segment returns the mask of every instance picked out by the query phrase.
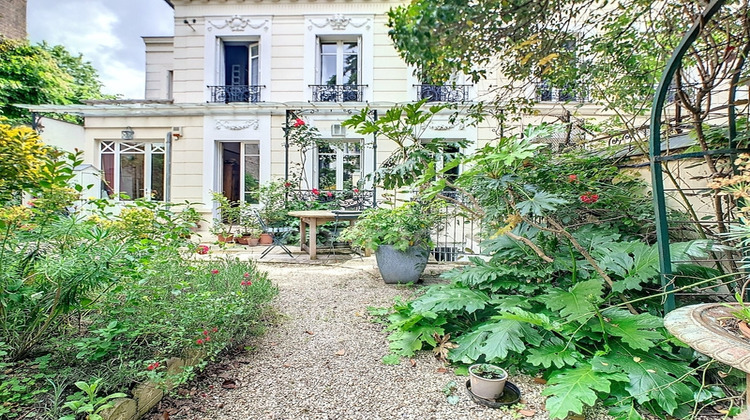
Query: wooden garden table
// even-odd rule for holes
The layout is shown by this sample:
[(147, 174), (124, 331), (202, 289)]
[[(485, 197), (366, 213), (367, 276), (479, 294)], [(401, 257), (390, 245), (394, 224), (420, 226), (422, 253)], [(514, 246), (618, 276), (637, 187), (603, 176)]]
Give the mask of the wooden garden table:
[[(317, 231), (317, 227), (322, 224), (335, 221), (349, 221), (350, 226), (354, 224), (360, 213), (357, 211), (344, 211), (338, 212), (327, 210), (311, 210), (307, 211), (293, 211), (288, 213), (289, 216), (300, 218), (300, 248), (309, 254), (311, 260), (317, 259), (317, 247), (316, 243)], [(305, 243), (306, 232), (309, 228), (309, 244)]]

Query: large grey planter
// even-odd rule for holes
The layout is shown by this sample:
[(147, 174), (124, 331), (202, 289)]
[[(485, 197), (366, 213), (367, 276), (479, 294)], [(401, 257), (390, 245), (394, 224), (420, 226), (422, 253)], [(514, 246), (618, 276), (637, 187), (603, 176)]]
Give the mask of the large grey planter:
[(376, 259), (379, 270), (383, 279), (386, 284), (416, 283), (426, 267), (429, 256), (429, 249), (422, 247), (411, 247), (404, 251), (400, 251), (389, 245), (381, 245), (375, 252)]

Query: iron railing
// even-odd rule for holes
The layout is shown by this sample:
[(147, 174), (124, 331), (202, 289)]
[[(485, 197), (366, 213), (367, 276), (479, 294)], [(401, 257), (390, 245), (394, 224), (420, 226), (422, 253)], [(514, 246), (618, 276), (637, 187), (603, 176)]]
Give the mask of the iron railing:
[(472, 85), (438, 85), (424, 84), (422, 85), (415, 85), (418, 90), (418, 100), (427, 99), (427, 102), (463, 102), (469, 100), (469, 89)]
[(547, 82), (541, 82), (536, 84), (536, 101), (543, 102), (588, 102), (589, 100), (588, 93), (579, 86), (572, 84), (561, 88), (552, 86)]
[(246, 102), (253, 103), (260, 102), (260, 91), (266, 86), (258, 85), (225, 85), (221, 86), (207, 86), (210, 91), (210, 103)]
[(362, 102), (364, 97), (363, 95), (364, 89), (368, 85), (360, 85), (349, 84), (345, 85), (309, 85), (312, 89), (312, 102)]
[(455, 261), (462, 257), (465, 258), (471, 254), (481, 254), (481, 220), (472, 217), (464, 210), (460, 204), (471, 206), (472, 204), (464, 195), (457, 191), (445, 190), (439, 194), (449, 199), (445, 201), (445, 205), (440, 208), (440, 220), (431, 234), (434, 244), (432, 252), (434, 257), (437, 261)]

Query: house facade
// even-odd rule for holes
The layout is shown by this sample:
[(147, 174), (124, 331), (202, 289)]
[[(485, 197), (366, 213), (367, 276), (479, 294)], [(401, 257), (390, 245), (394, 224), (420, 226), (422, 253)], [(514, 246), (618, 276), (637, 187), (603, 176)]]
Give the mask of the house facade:
[[(366, 107), (381, 113), (395, 105), (427, 98), (431, 101), (470, 103), (487, 96), (502, 81), (491, 78), (475, 86), (461, 81), (449, 86), (422, 85), (400, 58), (387, 35), (387, 11), (402, 2), (391, 0), (220, 0), (168, 0), (174, 8), (174, 37), (144, 37), (146, 56), (145, 99), (91, 102), (85, 105), (30, 107), (34, 111), (68, 112), (86, 117), (83, 138), (85, 162), (100, 169), (103, 181), (101, 195), (123, 193), (130, 197), (196, 203), (208, 221), (214, 211), (210, 192), (219, 191), (232, 200), (256, 201), (260, 184), (301, 174), (306, 181), (301, 187), (323, 191), (372, 188), (366, 176), (389, 156), (394, 147), (385, 139), (363, 136), (344, 128), (340, 123)], [(496, 121), (488, 120), (477, 127), (448, 122), (448, 114), (431, 122), (422, 137), (469, 140), (469, 147), (454, 152), (465, 154), (498, 137)], [(571, 110), (584, 117), (601, 115), (598, 107), (575, 101), (545, 87), (529, 93), (541, 100), (534, 116), (522, 116), (518, 124), (556, 120)], [(283, 127), (298, 118), (317, 128), (325, 143), (303, 154), (287, 145)]]

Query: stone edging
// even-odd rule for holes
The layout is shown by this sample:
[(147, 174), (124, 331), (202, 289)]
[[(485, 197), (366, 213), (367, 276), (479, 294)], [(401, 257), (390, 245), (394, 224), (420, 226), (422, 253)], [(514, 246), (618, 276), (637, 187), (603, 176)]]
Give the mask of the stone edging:
[[(169, 381), (161, 386), (153, 382), (149, 381), (137, 386), (132, 392), (132, 397), (116, 399), (113, 407), (100, 413), (104, 420), (137, 420), (141, 418), (160, 402), (163, 397), (165, 392), (172, 389), (176, 386)], [(172, 357), (166, 361), (167, 375), (177, 375), (187, 366), (196, 366), (206, 355), (202, 352), (185, 358)]]

